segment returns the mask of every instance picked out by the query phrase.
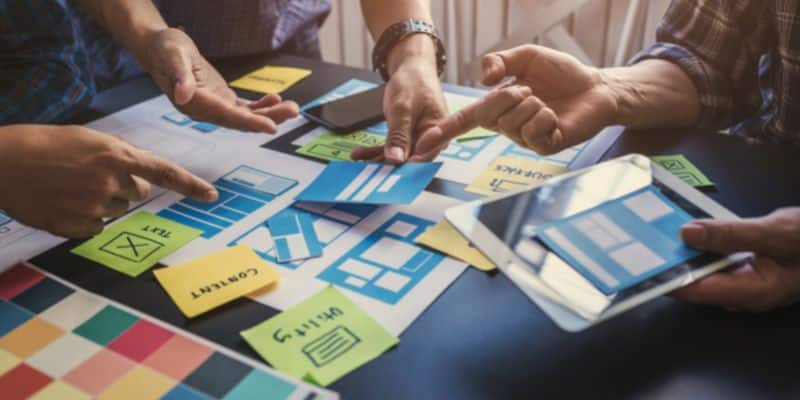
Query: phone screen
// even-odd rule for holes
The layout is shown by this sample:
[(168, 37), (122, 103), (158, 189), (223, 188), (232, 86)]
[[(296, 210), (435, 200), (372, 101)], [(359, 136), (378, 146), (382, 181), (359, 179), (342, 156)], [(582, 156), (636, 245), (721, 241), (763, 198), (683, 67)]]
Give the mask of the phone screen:
[(384, 120), (383, 107), (383, 101), (385, 84), (376, 88), (364, 91), (305, 110), (303, 114), (308, 118), (339, 133), (347, 133), (376, 124)]

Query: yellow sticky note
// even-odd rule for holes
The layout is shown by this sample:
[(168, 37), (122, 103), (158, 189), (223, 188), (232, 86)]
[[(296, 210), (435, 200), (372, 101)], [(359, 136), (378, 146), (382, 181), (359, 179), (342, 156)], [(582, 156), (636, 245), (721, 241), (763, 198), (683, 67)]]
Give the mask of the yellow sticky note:
[(311, 70), (289, 67), (265, 66), (246, 75), (232, 82), (230, 86), (260, 93), (280, 93), (292, 86), (312, 73)]
[(509, 191), (537, 185), (554, 176), (569, 172), (568, 168), (556, 164), (524, 158), (503, 156), (496, 159), (474, 180), (468, 186), (465, 191), (488, 196)]
[(195, 260), (154, 271), (156, 277), (184, 315), (191, 318), (273, 283), (279, 279), (279, 273), (247, 246), (238, 245)]
[(489, 271), (495, 269), (495, 265), (478, 250), (472, 246), (470, 242), (464, 237), (446, 220), (442, 220), (428, 229), (416, 238), (417, 243), (433, 249), (448, 255), (456, 259), (466, 262), (480, 270)]

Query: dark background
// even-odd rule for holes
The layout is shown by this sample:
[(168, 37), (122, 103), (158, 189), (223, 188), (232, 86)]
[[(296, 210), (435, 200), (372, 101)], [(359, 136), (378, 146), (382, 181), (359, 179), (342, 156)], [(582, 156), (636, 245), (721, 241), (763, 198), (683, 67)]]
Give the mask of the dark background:
[[(578, 334), (560, 330), (504, 276), (470, 268), (400, 336), (400, 345), (330, 386), (345, 399), (408, 399), (657, 398), (749, 399), (800, 398), (800, 306), (795, 306), (764, 314), (739, 313), (662, 298)], [(785, 146), (748, 144), (744, 140), (711, 132), (671, 131), (626, 132), (603, 158), (607, 159), (634, 152), (650, 155), (683, 153), (717, 184), (707, 194), (742, 217), (762, 215), (780, 206), (800, 205), (800, 150)], [(237, 333), (274, 315), (276, 310), (244, 298), (193, 320), (185, 319), (148, 271), (133, 279), (69, 253), (78, 242), (67, 243), (33, 259), (33, 263), (78, 285), (210, 339), (254, 359), (260, 359)], [(283, 95), (302, 104), (353, 77), (378, 81), (371, 72), (286, 56), (269, 59), (264, 57), (234, 60), (217, 66), (228, 80), (265, 64), (301, 66), (313, 69), (313, 74)], [(145, 77), (121, 86), (99, 96), (92, 109), (74, 122), (85, 122), (157, 95), (157, 88)], [(463, 199), (475, 198), (463, 190), (463, 185), (437, 180), (427, 189)], [(292, 151), (291, 141), (308, 129), (300, 128), (264, 147)], [(255, 94), (240, 92), (245, 97), (256, 98)]]

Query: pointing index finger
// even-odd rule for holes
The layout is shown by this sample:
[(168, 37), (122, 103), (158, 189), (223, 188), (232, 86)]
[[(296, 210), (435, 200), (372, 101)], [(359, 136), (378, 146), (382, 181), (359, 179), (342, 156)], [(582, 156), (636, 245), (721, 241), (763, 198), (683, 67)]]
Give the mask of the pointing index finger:
[(217, 190), (212, 185), (182, 168), (172, 163), (159, 158), (151, 153), (134, 148), (130, 151), (133, 157), (121, 159), (119, 163), (126, 173), (140, 177), (165, 189), (177, 192), (192, 199), (205, 202), (215, 201), (218, 196)]

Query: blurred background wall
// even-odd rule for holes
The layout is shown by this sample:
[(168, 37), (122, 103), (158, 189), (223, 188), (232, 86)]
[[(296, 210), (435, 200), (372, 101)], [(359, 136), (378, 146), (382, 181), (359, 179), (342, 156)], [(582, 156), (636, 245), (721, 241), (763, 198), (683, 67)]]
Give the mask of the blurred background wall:
[[(431, 0), (435, 22), (441, 33), (449, 54), (450, 62), (444, 78), (449, 83), (472, 84), (479, 75), (478, 67), (481, 55), (496, 48), (506, 48), (525, 43), (536, 43), (560, 49), (599, 66), (610, 66), (622, 63), (647, 44), (653, 41), (658, 23), (670, 0)], [(371, 68), (370, 55), (372, 43), (362, 19), (359, 0), (333, 0), (333, 12), (322, 28), (321, 39), (323, 58), (327, 61), (365, 68)]]

